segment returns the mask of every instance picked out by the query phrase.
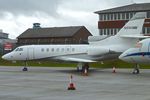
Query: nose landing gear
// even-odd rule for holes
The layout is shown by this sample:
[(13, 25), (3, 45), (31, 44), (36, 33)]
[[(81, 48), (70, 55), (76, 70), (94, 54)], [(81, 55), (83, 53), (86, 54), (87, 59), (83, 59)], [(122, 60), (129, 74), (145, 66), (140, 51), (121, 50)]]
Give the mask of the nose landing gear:
[(132, 73), (135, 74), (139, 74), (140, 72), (139, 68), (141, 67), (137, 64), (136, 63), (134, 69)]
[(25, 65), (23, 69), (21, 70), (24, 71), (28, 71), (27, 64), (28, 66), (27, 61), (24, 62)]
[(86, 70), (88, 73), (89, 69), (89, 64), (87, 63), (79, 63), (77, 67), (77, 71), (80, 71), (84, 73)]

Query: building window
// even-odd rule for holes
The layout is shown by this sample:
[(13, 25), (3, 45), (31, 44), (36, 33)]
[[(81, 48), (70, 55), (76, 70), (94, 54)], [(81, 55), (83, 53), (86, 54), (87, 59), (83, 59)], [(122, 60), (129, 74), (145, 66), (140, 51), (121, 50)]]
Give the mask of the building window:
[(147, 27), (147, 34), (150, 34), (150, 27)]
[(144, 27), (143, 30), (143, 34), (146, 34), (147, 32), (147, 27)]
[(112, 29), (110, 29), (110, 35), (114, 35), (112, 33)]
[(129, 17), (129, 13), (126, 13), (126, 19), (129, 20), (130, 18)]
[(103, 15), (99, 14), (99, 20), (103, 20), (101, 19), (102, 17), (101, 16)]
[(147, 14), (147, 18), (150, 18), (150, 11), (148, 11)]
[(114, 30), (114, 35), (116, 35), (117, 31), (116, 27)]
[(113, 20), (113, 14), (110, 14), (111, 18), (110, 16), (111, 20)]
[(106, 35), (108, 35), (106, 33), (106, 29), (103, 29), (103, 34)]
[(122, 13), (119, 14), (119, 19), (122, 20)]
[(109, 30), (110, 29), (106, 29), (107, 31), (107, 33), (105, 34), (110, 35)]
[(125, 13), (122, 13), (122, 20), (125, 20)]
[(118, 20), (118, 18), (119, 14), (117, 12), (116, 14), (116, 20)]
[(131, 14), (130, 12), (130, 20), (134, 15), (133, 11)]
[(110, 16), (109, 18), (110, 14), (107, 14), (107, 20), (110, 20)]
[(120, 19), (120, 13), (116, 14), (119, 15), (117, 17), (119, 21)]
[(114, 14), (114, 20), (117, 20), (117, 14)]
[(104, 16), (104, 19), (106, 22), (107, 18), (106, 14), (102, 15)]
[(99, 31), (100, 35), (103, 35), (103, 32), (101, 28)]

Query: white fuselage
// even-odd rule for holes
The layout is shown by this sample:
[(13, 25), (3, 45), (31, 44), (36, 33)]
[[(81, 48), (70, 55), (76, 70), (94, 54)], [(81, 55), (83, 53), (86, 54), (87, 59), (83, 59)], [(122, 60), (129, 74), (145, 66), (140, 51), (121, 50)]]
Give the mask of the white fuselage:
[(122, 53), (119, 57), (119, 59), (123, 60), (123, 61), (131, 63), (135, 63), (140, 64), (141, 63), (150, 64), (150, 39), (147, 39), (140, 41), (137, 46), (136, 48), (131, 48)]
[[(77, 54), (81, 54), (85, 53), (83, 54), (87, 53), (87, 46), (89, 45), (28, 45), (26, 46), (22, 46), (18, 48), (17, 48), (13, 51), (5, 55), (6, 57), (7, 55), (11, 58), (6, 58), (9, 60), (32, 60), (41, 59), (50, 58), (54, 57), (68, 55)], [(22, 50), (19, 50), (20, 49)]]
[[(60, 60), (74, 62), (93, 62), (101, 60), (116, 58), (118, 57), (118, 53), (112, 54), (114, 53), (110, 53), (109, 49), (109, 45), (108, 48), (103, 48), (100, 46), (92, 45), (86, 44), (88, 45), (31, 45), (21, 46), (17, 48), (11, 52), (7, 54), (6, 54), (2, 57), (3, 59), (12, 60), (23, 60), (21, 61), (30, 60)], [(105, 55), (106, 54), (108, 55)]]

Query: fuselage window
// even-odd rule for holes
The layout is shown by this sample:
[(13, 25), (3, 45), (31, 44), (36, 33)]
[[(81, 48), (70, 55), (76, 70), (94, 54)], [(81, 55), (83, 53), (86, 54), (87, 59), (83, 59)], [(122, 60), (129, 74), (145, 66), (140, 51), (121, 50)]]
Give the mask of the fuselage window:
[(41, 51), (44, 52), (44, 48), (42, 48)]
[(59, 52), (59, 48), (57, 48), (57, 52)]
[(62, 48), (61, 51), (64, 52), (64, 48)]
[(47, 48), (47, 52), (49, 52), (49, 48)]
[(75, 50), (75, 48), (72, 48), (73, 53)]
[(69, 51), (69, 48), (67, 48), (67, 51)]
[(51, 51), (54, 52), (54, 48), (52, 48)]

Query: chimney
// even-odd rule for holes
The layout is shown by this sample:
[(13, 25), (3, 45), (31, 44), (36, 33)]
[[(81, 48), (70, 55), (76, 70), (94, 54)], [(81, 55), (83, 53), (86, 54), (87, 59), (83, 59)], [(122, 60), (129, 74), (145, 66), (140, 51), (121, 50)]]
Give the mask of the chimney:
[(34, 29), (37, 28), (41, 28), (40, 25), (40, 23), (33, 23), (33, 27)]

